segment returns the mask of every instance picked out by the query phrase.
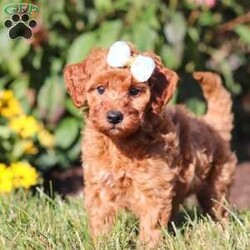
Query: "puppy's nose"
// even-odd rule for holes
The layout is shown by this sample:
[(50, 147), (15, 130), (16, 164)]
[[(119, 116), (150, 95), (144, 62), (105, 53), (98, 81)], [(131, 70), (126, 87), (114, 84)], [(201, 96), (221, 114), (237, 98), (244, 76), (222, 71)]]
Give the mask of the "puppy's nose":
[(120, 111), (116, 111), (112, 110), (110, 111), (108, 111), (107, 114), (107, 121), (112, 124), (116, 124), (121, 122), (123, 119), (123, 115)]

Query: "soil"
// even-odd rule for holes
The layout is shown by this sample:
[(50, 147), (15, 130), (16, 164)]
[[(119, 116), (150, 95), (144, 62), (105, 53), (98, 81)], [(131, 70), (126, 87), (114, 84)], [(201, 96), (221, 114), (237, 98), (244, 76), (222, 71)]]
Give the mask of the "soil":
[(48, 172), (44, 175), (44, 186), (45, 192), (49, 194), (50, 195), (54, 195), (54, 193), (58, 193), (60, 195), (64, 197), (67, 196), (72, 196), (81, 194), (83, 190), (83, 171), (81, 166), (74, 166), (66, 170), (55, 168)]

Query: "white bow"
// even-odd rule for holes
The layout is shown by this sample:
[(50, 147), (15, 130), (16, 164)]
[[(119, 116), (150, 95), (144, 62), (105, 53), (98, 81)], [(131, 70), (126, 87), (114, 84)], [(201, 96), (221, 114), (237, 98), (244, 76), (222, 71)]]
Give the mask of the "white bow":
[(148, 80), (151, 76), (155, 68), (155, 63), (154, 61), (151, 57), (139, 55), (135, 57), (131, 57), (131, 51), (127, 43), (123, 41), (116, 41), (110, 48), (107, 57), (107, 62), (110, 67), (117, 68), (121, 67), (130, 66), (131, 73), (136, 80), (140, 82), (144, 82)]

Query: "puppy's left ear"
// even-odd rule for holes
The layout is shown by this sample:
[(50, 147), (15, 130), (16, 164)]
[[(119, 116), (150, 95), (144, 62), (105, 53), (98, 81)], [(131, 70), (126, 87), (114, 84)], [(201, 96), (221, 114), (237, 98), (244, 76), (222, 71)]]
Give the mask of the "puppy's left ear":
[(164, 66), (160, 58), (153, 53), (147, 53), (147, 56), (149, 56), (154, 59), (156, 66), (156, 68), (153, 74), (148, 81), (150, 86), (151, 92), (151, 103), (152, 111), (155, 113), (159, 113), (162, 109), (172, 97), (176, 89), (178, 82), (179, 78), (177, 74), (173, 71), (166, 68)]

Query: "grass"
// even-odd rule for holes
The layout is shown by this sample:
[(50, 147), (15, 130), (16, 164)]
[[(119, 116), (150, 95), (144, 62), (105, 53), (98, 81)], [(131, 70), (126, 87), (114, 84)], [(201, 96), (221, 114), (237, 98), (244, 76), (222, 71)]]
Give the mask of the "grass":
[[(41, 191), (34, 195), (22, 192), (4, 196), (0, 196), (0, 250), (17, 249), (56, 249), (60, 250), (69, 249), (93, 249), (93, 245), (87, 227), (86, 213), (83, 208), (83, 202), (81, 198), (74, 198), (64, 201), (58, 197), (51, 199)], [(195, 210), (188, 212), (182, 212), (183, 221), (177, 225), (173, 225), (172, 230), (163, 229), (164, 241), (158, 249), (183, 250), (202, 250), (207, 249), (211, 250), (230, 249), (246, 250), (250, 249), (250, 211), (240, 212), (230, 211), (231, 217), (230, 222), (223, 231), (219, 226), (207, 217), (202, 217)], [(131, 214), (123, 212), (118, 217), (118, 221), (115, 226), (108, 239), (99, 240), (98, 249), (112, 250), (135, 249), (136, 247), (138, 235), (138, 221)]]

